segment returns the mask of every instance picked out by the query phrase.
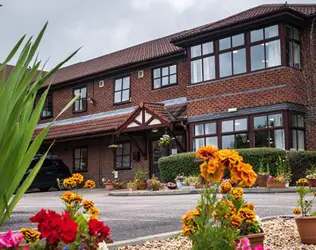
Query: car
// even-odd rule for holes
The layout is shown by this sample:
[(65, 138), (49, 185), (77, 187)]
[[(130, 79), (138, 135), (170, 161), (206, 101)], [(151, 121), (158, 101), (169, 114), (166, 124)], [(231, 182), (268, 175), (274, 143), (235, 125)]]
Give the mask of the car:
[[(61, 159), (56, 156), (48, 155), (46, 158), (37, 175), (29, 188), (30, 189), (38, 189), (43, 192), (47, 191), (51, 188), (56, 188), (59, 190), (64, 189), (59, 184), (57, 180), (58, 178), (62, 184), (62, 180), (71, 176), (70, 170), (64, 163)], [(44, 155), (36, 155), (33, 159), (29, 167), (24, 175), (20, 184), (20, 186), (23, 182), (31, 172), (38, 162)]]

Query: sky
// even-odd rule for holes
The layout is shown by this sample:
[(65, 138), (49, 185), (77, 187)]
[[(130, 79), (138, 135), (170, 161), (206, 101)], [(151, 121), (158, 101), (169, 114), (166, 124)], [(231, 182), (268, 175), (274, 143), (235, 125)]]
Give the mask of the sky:
[[(83, 47), (68, 64), (72, 64), (88, 60), (100, 56), (150, 40), (216, 21), (239, 12), (258, 5), (268, 3), (282, 3), (286, 1), (272, 0), (89, 0), (52, 0), (0, 0), (0, 24), (0, 64), (4, 60), (20, 37), (25, 34), (29, 36), (37, 34), (47, 20), (48, 27), (39, 49), (39, 58), (43, 61), (47, 61), (46, 69), (49, 69), (80, 47)], [(315, 0), (295, 0), (287, 3), (315, 3)], [(16, 56), (10, 63), (15, 64)]]

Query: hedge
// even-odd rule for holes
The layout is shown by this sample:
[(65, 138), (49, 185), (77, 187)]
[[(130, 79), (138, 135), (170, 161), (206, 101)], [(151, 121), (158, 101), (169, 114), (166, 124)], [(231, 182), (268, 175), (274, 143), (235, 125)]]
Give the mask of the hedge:
[[(270, 148), (251, 148), (249, 149), (240, 149), (236, 150), (243, 156), (245, 162), (251, 164), (257, 172), (260, 166), (260, 162), (262, 162), (263, 166), (267, 166), (268, 163), (269, 165), (271, 175), (275, 174), (276, 167), (275, 169), (276, 162), (279, 156), (283, 158), (287, 155), (289, 160), (289, 164), (292, 171), (292, 183), (295, 183), (296, 180), (305, 176), (305, 171), (315, 165), (316, 165), (316, 151), (285, 151), (280, 149)], [(188, 153), (183, 153), (160, 158), (159, 160), (160, 176), (162, 181), (165, 182), (173, 181), (177, 175), (183, 175), (187, 176), (192, 175), (199, 175), (199, 167), (200, 163), (195, 162), (195, 152), (190, 152)]]

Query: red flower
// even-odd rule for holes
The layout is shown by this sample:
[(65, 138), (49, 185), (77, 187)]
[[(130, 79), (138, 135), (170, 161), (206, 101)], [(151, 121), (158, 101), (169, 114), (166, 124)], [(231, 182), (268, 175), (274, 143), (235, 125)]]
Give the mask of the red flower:
[(74, 242), (76, 239), (78, 226), (76, 222), (72, 220), (68, 212), (65, 212), (63, 215), (63, 225), (60, 237), (62, 241), (66, 244)]
[(110, 233), (110, 229), (108, 226), (104, 225), (104, 223), (95, 219), (90, 219), (88, 223), (89, 230), (89, 234), (92, 236), (95, 236), (98, 240), (100, 242), (104, 241), (107, 238), (111, 235)]
[(48, 217), (47, 213), (45, 209), (41, 209), (36, 215), (30, 218), (30, 221), (36, 223), (40, 223), (46, 220)]

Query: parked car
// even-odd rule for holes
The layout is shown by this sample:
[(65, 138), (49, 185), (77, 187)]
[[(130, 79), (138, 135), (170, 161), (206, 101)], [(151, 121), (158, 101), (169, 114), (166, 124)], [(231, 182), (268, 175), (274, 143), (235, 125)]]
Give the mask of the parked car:
[[(57, 182), (57, 178), (62, 180), (71, 176), (69, 169), (63, 162), (60, 158), (56, 157), (57, 156), (48, 155), (44, 161), (44, 162), (33, 182), (30, 187), (30, 189), (38, 189), (41, 191), (47, 191), (51, 188), (57, 188), (58, 190), (62, 189)], [(33, 159), (28, 169), (24, 175), (22, 179), (21, 184), (24, 181), (35, 166), (40, 159), (41, 159), (42, 155), (36, 155)]]

